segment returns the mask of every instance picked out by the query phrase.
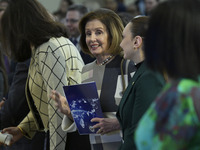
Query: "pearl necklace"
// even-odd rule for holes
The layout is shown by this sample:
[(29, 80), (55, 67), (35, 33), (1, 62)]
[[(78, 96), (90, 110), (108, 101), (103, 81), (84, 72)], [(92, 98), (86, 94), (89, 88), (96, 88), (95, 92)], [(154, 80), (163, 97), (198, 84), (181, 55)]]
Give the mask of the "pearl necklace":
[[(100, 66), (104, 65), (113, 58), (113, 55), (110, 55), (109, 57), (105, 59), (102, 63), (98, 64)], [(96, 62), (97, 64), (97, 61)]]

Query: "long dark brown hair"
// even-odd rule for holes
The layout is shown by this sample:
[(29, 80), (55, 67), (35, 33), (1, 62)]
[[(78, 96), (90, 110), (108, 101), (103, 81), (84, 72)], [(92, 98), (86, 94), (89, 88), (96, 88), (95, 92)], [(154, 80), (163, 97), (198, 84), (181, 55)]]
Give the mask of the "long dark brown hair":
[(2, 33), (2, 44), (6, 53), (13, 59), (19, 61), (23, 61), (31, 57), (31, 46), (35, 47), (36, 48), (40, 45), (46, 42), (52, 37), (58, 37), (62, 36), (67, 37), (67, 34), (65, 26), (60, 24), (60, 23), (54, 21), (54, 19), (40, 3), (36, 0), (12, 0), (3, 15), (1, 23)]

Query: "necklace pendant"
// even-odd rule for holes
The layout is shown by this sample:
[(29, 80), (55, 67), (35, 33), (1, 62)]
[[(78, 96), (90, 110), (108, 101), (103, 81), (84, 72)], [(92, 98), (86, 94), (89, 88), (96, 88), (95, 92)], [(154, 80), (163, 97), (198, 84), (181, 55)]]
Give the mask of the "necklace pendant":
[(109, 57), (104, 60), (101, 64), (98, 65), (100, 66), (105, 65), (107, 62), (113, 58), (113, 55), (110, 55)]

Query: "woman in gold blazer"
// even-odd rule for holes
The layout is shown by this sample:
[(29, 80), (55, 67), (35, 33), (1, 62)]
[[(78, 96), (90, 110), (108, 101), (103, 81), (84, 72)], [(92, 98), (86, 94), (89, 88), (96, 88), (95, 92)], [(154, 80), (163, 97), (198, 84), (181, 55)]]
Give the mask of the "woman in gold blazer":
[[(66, 133), (62, 131), (61, 124), (63, 115), (58, 111), (53, 102), (49, 96), (52, 89), (56, 90), (63, 94), (63, 85), (69, 85), (76, 84), (81, 82), (81, 71), (84, 64), (78, 51), (72, 43), (67, 38), (65, 27), (55, 22), (52, 17), (39, 2), (31, 0), (20, 0), (18, 1), (11, 1), (3, 16), (1, 25), (2, 29), (2, 42), (5, 49), (12, 58), (18, 61), (23, 61), (31, 57), (31, 59), (26, 86), (26, 95), (30, 111), (21, 123), (16, 127), (12, 127), (4, 129), (3, 132), (7, 132), (13, 135), (13, 139), (11, 143), (15, 142), (23, 136), (30, 138), (32, 138), (37, 130), (49, 131), (50, 146), (50, 150), (56, 149), (57, 150), (63, 150), (65, 147), (66, 141)], [(72, 120), (68, 119), (69, 123)], [(14, 11), (15, 15), (12, 15)]]

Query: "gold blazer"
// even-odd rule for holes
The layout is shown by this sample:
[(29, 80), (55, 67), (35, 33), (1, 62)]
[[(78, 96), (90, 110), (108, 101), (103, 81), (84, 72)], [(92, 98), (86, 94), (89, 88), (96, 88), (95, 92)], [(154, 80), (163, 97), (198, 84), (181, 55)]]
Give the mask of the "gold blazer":
[[(25, 135), (30, 138), (34, 135), (36, 130), (43, 130), (45, 131), (49, 130), (50, 136), (50, 148), (51, 150), (55, 149), (59, 150), (63, 150), (65, 146), (66, 134), (61, 128), (63, 116), (57, 109), (54, 105), (54, 101), (50, 97), (51, 90), (55, 90), (64, 95), (63, 86), (66, 85), (71, 85), (81, 83), (81, 71), (84, 64), (80, 55), (78, 51), (74, 45), (66, 38), (62, 37), (58, 38), (52, 38), (47, 42), (43, 44), (36, 49), (32, 49), (32, 56), (30, 64), (27, 82), (26, 89), (26, 95), (30, 110), (29, 114), (25, 118), (19, 125), (26, 134)], [(67, 122), (71, 122), (69, 118)]]

